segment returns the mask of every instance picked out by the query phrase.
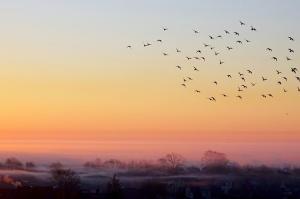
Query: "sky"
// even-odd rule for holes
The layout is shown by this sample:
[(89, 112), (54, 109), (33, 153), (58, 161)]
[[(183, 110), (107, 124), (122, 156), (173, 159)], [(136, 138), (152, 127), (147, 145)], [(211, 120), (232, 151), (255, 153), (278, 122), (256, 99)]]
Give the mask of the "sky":
[[(197, 159), (205, 149), (217, 149), (233, 155), (235, 151), (240, 151), (239, 155), (248, 153), (263, 159), (261, 152), (253, 151), (257, 143), (280, 144), (279, 149), (295, 151), (294, 143), (300, 141), (300, 94), (297, 90), (300, 84), (295, 77), (300, 75), (291, 73), (291, 67), (299, 68), (300, 39), (299, 12), (300, 2), (295, 0), (288, 1), (223, 1), (219, 0), (205, 1), (103, 1), (99, 0), (77, 1), (0, 1), (0, 126), (1, 154), (6, 155), (25, 153), (59, 154), (63, 150), (69, 151), (67, 155), (77, 157), (83, 154), (100, 155), (107, 150), (111, 156), (121, 156), (118, 152), (122, 151), (123, 157), (151, 155), (154, 145), (157, 156), (177, 150), (190, 158)], [(109, 146), (96, 148), (89, 142), (109, 143)], [(205, 62), (194, 59), (187, 61), (186, 56), (193, 57), (197, 56), (206, 58)], [(188, 76), (194, 79), (186, 83), (186, 88), (181, 85)], [(236, 90), (243, 84), (248, 87), (241, 93)], [(214, 51), (204, 47), (203, 43), (214, 46)], [(268, 152), (276, 154), (274, 147), (269, 147)], [(243, 73), (246, 81), (240, 79), (238, 72)], [(265, 98), (260, 95), (270, 93), (274, 96)], [(216, 98), (216, 102), (208, 100), (212, 96)], [(230, 143), (237, 144), (232, 151)], [(240, 145), (240, 143), (252, 143), (255, 145)], [(142, 46), (148, 42), (153, 45), (146, 47)], [(233, 47), (231, 51), (226, 50), (226, 46)], [(245, 22), (246, 26), (241, 26), (239, 21)], [(294, 49), (294, 53), (288, 52), (288, 48)], [(279, 61), (271, 60), (273, 56), (277, 57)], [(228, 98), (223, 98), (220, 94), (227, 94)], [(41, 147), (38, 143), (45, 143), (46, 147)], [(263, 82), (261, 78), (265, 76), (268, 80)], [(272, 48), (272, 52), (266, 51), (267, 47)], [(218, 56), (214, 55), (213, 51), (220, 52)], [(285, 161), (300, 161), (290, 158)], [(255, 27), (257, 31), (251, 31), (251, 26)], [(202, 54), (196, 54), (196, 50), (201, 50)], [(194, 72), (193, 65), (200, 70)], [(218, 86), (214, 85), (212, 81), (218, 81)], [(240, 36), (234, 35), (234, 31), (239, 32)], [(174, 66), (181, 65), (182, 71)], [(235, 43), (240, 39), (244, 44)], [(228, 30), (231, 34), (226, 34), (223, 30)], [(283, 85), (278, 85), (276, 81), (281, 81)], [(236, 95), (241, 95), (243, 99), (238, 99)], [(182, 52), (177, 54), (176, 47)], [(253, 74), (249, 74), (246, 70), (251, 70)], [(287, 83), (282, 77), (288, 77)], [(209, 39), (209, 35), (214, 37), (214, 40)], [(227, 78), (227, 74), (231, 75), (232, 79)], [(225, 64), (219, 65), (221, 59)], [(279, 76), (275, 70), (282, 72)], [(169, 28), (165, 32), (162, 27)], [(289, 40), (290, 35), (295, 41)], [(287, 61), (286, 56), (293, 60)], [(194, 92), (197, 88), (201, 93)], [(156, 41), (162, 39), (162, 44)], [(250, 83), (257, 83), (253, 87)]]

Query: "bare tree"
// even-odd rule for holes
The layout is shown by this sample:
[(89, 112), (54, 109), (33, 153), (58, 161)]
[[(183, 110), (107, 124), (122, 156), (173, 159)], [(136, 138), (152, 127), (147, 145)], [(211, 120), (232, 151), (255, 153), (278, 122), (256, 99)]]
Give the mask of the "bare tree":
[(58, 186), (59, 192), (59, 198), (63, 199), (65, 196), (65, 191), (70, 188), (75, 186), (79, 185), (80, 181), (80, 177), (74, 171), (70, 169), (57, 168), (53, 168), (50, 172), (52, 182), (56, 184)]
[(182, 168), (186, 162), (186, 160), (181, 154), (175, 153), (169, 153), (171, 154), (167, 154), (164, 158), (167, 163), (171, 166), (172, 171), (174, 171), (182, 169)]
[(4, 167), (8, 169), (23, 169), (23, 165), (21, 161), (13, 157), (9, 158), (7, 158), (4, 164)]
[(217, 152), (216, 151), (208, 150), (206, 151), (205, 151), (203, 156), (202, 158), (202, 162), (206, 170), (215, 171), (222, 171), (228, 167), (229, 161), (226, 156), (226, 154)]
[(61, 163), (58, 161), (56, 162), (51, 163), (49, 167), (52, 169), (58, 168), (62, 168), (63, 167), (62, 163)]
[(25, 168), (28, 170), (34, 170), (36, 168), (35, 164), (31, 161), (25, 163)]

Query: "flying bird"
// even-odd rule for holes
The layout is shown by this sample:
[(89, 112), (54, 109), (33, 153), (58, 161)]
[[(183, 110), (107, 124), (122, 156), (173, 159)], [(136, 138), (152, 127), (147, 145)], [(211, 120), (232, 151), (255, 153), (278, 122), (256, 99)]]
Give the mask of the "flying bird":
[(281, 72), (277, 70), (276, 69), (277, 74), (283, 73)]
[(200, 53), (201, 54), (202, 53), (201, 50), (197, 50), (196, 53)]
[(195, 71), (198, 71), (198, 69), (194, 66), (193, 66)]
[(227, 77), (232, 78), (232, 76), (231, 75), (227, 75)]
[(243, 77), (240, 78), (245, 82), (245, 78)]
[(265, 49), (269, 51), (272, 52), (272, 49), (270, 48)]
[(252, 74), (252, 71), (251, 70), (247, 70), (248, 73)]
[(189, 60), (193, 58), (190, 57), (185, 57)]
[(217, 85), (217, 82), (216, 81), (212, 82)]
[(243, 76), (245, 75), (239, 72), (237, 73), (241, 76)]
[(288, 90), (284, 89), (283, 88), (284, 92), (288, 92), (286, 91)]
[(280, 85), (282, 84), (281, 81), (276, 82)]
[(238, 88), (238, 92), (242, 92), (244, 90), (240, 89), (240, 88), (239, 86)]
[(267, 95), (273, 98), (273, 95), (271, 94), (269, 94)]
[(242, 101), (242, 97), (239, 95), (237, 96), (235, 96), (241, 99)]
[(257, 31), (256, 28), (255, 29), (252, 25), (251, 27), (251, 31)]
[(205, 57), (201, 57), (204, 61), (205, 61)]
[(245, 85), (240, 85), (244, 88), (247, 89), (247, 86)]
[(214, 39), (212, 36), (208, 35), (210, 39)]
[(244, 40), (248, 43), (252, 41), (249, 40), (246, 39)]
[(297, 68), (291, 68), (291, 72), (295, 73), (295, 75), (297, 70), (298, 72)]
[(164, 56), (168, 56), (168, 54), (163, 52), (162, 53)]
[(190, 77), (186, 77), (190, 80), (194, 80)]
[(229, 97), (225, 94), (220, 94), (224, 97)]
[(199, 60), (199, 57), (193, 57), (198, 60)]
[(131, 48), (130, 44), (129, 46), (126, 47), (128, 48), (132, 49)]
[(226, 34), (230, 34), (229, 31), (225, 30), (224, 30)]
[(295, 53), (293, 52), (295, 51), (290, 48), (288, 49), (290, 53)]
[(186, 85), (184, 84), (180, 84), (184, 87), (186, 87)]
[(288, 61), (292, 60), (288, 57), (286, 57), (287, 61)]
[(226, 46), (228, 50), (232, 50), (234, 48)]
[(226, 62), (222, 62), (220, 59), (219, 63), (220, 65)]
[(266, 78), (262, 77), (262, 80), (264, 81), (268, 80)]
[(203, 43), (205, 47), (206, 47), (210, 46), (208, 45), (204, 43)]
[(182, 52), (181, 51), (176, 48), (177, 53), (178, 52)]
[(217, 38), (222, 38), (222, 36), (220, 35), (218, 35)]
[(238, 40), (235, 42), (238, 43), (242, 44), (242, 41)]
[(299, 92), (300, 92), (300, 88), (298, 87), (297, 87)]
[(292, 41), (293, 41), (295, 40), (291, 37), (287, 37)]
[(238, 32), (234, 32), (235, 35), (239, 36), (239, 33)]
[(275, 57), (270, 58), (273, 59), (276, 61), (277, 61), (277, 58)]
[(187, 81), (184, 77), (183, 80), (185, 83)]
[(266, 95), (262, 94), (261, 96), (265, 98), (266, 98)]
[(246, 24), (240, 21), (239, 21), (241, 25), (246, 25)]
[(194, 30), (193, 29), (194, 33), (200, 33), (198, 31)]
[(162, 27), (164, 31), (168, 30), (168, 28), (166, 28)]
[(213, 97), (207, 98), (211, 101), (215, 101), (217, 100)]
[(175, 66), (178, 68), (181, 70), (181, 67), (179, 66)]
[(195, 90), (195, 92), (200, 93), (201, 93), (199, 90)]
[(156, 41), (162, 43), (162, 41), (163, 40), (159, 39)]
[(218, 56), (216, 55), (221, 54), (219, 53), (214, 51), (215, 56)]
[(281, 77), (284, 79), (287, 81), (287, 77)]
[(252, 86), (255, 86), (257, 84), (255, 83), (251, 83)]

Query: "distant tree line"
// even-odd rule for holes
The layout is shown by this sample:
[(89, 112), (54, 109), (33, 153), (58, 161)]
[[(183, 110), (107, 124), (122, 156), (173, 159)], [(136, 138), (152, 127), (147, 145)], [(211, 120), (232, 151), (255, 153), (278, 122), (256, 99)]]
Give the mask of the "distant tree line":
[(36, 165), (31, 161), (25, 162), (25, 164), (24, 164), (19, 160), (13, 157), (9, 157), (11, 158), (7, 158), (4, 162), (0, 162), (0, 169), (13, 170), (23, 170), (34, 171), (36, 169)]

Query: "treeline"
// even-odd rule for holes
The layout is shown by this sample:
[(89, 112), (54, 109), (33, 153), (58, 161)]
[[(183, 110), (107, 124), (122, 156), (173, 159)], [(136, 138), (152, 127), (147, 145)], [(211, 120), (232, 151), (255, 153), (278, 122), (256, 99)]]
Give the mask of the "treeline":
[(7, 158), (4, 162), (0, 162), (0, 169), (13, 170), (27, 170), (32, 171), (36, 169), (36, 165), (31, 161), (25, 162), (24, 164), (19, 160), (13, 157), (9, 157), (11, 158)]
[(276, 173), (289, 174), (295, 174), (300, 175), (300, 167), (288, 166), (283, 168), (272, 166), (274, 167), (263, 164), (261, 165), (246, 165), (242, 166), (235, 162), (228, 159), (226, 154), (211, 150), (207, 150), (199, 160), (200, 164), (188, 164), (186, 158), (180, 154), (176, 153), (170, 153), (156, 160), (133, 160), (126, 162), (119, 160), (115, 159), (111, 159), (103, 161), (99, 158), (97, 158), (93, 161), (88, 161), (83, 164), (84, 168), (89, 169), (127, 169), (130, 174), (136, 174), (138, 175), (143, 173), (153, 175), (155, 171), (162, 172), (166, 172), (170, 174), (190, 174), (205, 173), (216, 174), (233, 173), (237, 174), (241, 173), (266, 174)]

